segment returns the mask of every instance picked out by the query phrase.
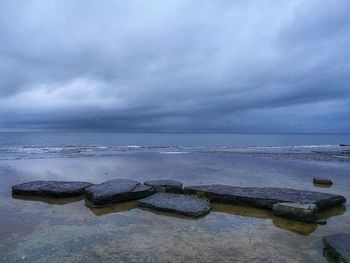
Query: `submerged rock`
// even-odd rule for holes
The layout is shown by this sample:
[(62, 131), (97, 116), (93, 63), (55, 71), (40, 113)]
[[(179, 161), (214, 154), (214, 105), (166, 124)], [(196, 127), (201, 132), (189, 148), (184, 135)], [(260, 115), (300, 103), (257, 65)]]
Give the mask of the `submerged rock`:
[(277, 203), (273, 205), (273, 211), (274, 215), (288, 218), (306, 222), (312, 222), (316, 220), (317, 206), (314, 204), (309, 204), (291, 203), (285, 202), (283, 203)]
[(342, 262), (346, 263), (350, 262), (350, 234), (342, 233), (340, 234), (335, 234), (328, 236), (324, 237), (323, 242), (325, 246), (325, 255), (330, 256), (338, 262)]
[(173, 180), (147, 180), (149, 181), (145, 181), (144, 184), (151, 187), (157, 192), (162, 192), (177, 193), (181, 193), (183, 188), (183, 184), (181, 182)]
[(193, 217), (199, 217), (206, 214), (210, 211), (211, 207), (210, 201), (205, 198), (200, 198), (193, 196), (180, 194), (168, 193), (157, 193), (155, 194), (140, 200), (138, 200), (138, 205), (149, 208), (157, 210), (176, 213)]
[(154, 192), (152, 188), (148, 186), (143, 185), (136, 181), (124, 179), (114, 179), (116, 180), (111, 180), (98, 185), (94, 185), (86, 189), (85, 190), (85, 198), (93, 204), (98, 206), (111, 204), (123, 201), (136, 199), (148, 196)]
[(183, 188), (185, 193), (194, 194), (207, 197), (213, 201), (241, 205), (245, 205), (254, 207), (272, 209), (273, 204), (286, 202), (306, 204), (316, 204), (319, 211), (320, 210), (325, 210), (342, 204), (346, 202), (346, 200), (344, 196), (332, 194), (310, 191), (292, 189), (288, 188), (272, 188), (268, 187), (264, 188), (254, 187), (239, 187), (224, 185), (204, 185), (200, 186), (191, 186)]
[(316, 184), (328, 185), (332, 185), (333, 183), (330, 179), (324, 178), (314, 177), (313, 179), (313, 183)]
[(92, 184), (88, 182), (72, 182), (50, 181), (31, 181), (33, 182), (28, 182), (17, 185), (12, 186), (12, 193), (18, 195), (30, 195), (35, 196), (56, 197), (54, 198), (63, 197), (70, 197), (80, 195), (84, 193), (84, 189), (88, 187), (92, 186)]

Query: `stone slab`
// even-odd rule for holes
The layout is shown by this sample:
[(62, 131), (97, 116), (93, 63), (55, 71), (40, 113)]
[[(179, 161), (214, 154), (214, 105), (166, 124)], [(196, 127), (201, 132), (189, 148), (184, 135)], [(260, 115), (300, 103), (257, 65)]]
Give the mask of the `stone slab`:
[(12, 186), (12, 193), (18, 195), (38, 196), (53, 197), (57, 198), (60, 197), (71, 197), (83, 194), (85, 188), (92, 186), (92, 184), (88, 182), (74, 182), (52, 181), (31, 181), (33, 182), (28, 182), (17, 185)]
[(124, 179), (114, 179), (116, 180), (111, 180), (98, 185), (94, 185), (85, 189), (85, 198), (89, 201), (94, 205), (98, 206), (107, 205), (124, 201), (136, 199), (146, 197), (154, 192), (152, 188), (148, 186), (143, 185), (136, 181)]
[(309, 204), (291, 203), (285, 202), (283, 203), (277, 203), (273, 205), (273, 211), (274, 215), (291, 219), (294, 219), (300, 221), (309, 222), (313, 222), (316, 220), (317, 206), (314, 204)]
[(151, 187), (157, 192), (162, 192), (177, 193), (181, 193), (183, 188), (183, 184), (181, 182), (173, 180), (148, 180), (144, 182), (144, 184)]
[(175, 213), (189, 216), (194, 217), (199, 217), (209, 213), (210, 209), (211, 209), (211, 205), (209, 200), (205, 198), (199, 198), (194, 196), (188, 195), (169, 193), (157, 193), (150, 196), (140, 200), (138, 200), (138, 205), (149, 208), (162, 211)]
[(323, 242), (325, 246), (325, 250), (327, 254), (339, 262), (349, 263), (350, 261), (350, 234), (345, 233), (341, 233), (339, 234), (335, 234), (328, 236), (324, 237)]
[(344, 196), (332, 194), (310, 191), (292, 189), (288, 188), (272, 188), (268, 187), (264, 188), (256, 187), (240, 187), (225, 185), (201, 185), (199, 186), (190, 186), (184, 188), (184, 192), (190, 194), (195, 194), (199, 196), (204, 196), (213, 201), (241, 205), (245, 205), (254, 207), (272, 209), (273, 204), (286, 202), (306, 204), (316, 204), (319, 211), (328, 209), (342, 204), (346, 202), (346, 200)]

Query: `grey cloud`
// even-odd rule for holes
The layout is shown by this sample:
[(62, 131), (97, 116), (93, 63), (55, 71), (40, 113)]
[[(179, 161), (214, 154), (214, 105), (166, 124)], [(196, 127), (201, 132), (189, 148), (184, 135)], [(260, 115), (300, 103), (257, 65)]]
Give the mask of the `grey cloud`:
[(122, 1), (32, 1), (23, 2), (17, 1), (1, 1), (0, 6), (0, 102), (0, 129), (22, 128), (37, 129), (105, 129), (131, 131), (288, 132), (347, 132), (350, 126), (346, 116), (350, 113), (350, 75), (350, 52), (350, 19), (346, 11), (350, 9), (348, 0), (322, 1), (257, 1)]

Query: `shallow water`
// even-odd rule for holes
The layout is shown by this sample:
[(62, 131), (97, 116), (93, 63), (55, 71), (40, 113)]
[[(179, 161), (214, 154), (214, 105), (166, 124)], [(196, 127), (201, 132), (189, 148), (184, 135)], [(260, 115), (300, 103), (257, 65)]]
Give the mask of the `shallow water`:
[[(208, 153), (166, 154), (151, 152), (128, 152), (108, 157), (5, 160), (0, 161), (0, 196), (1, 200), (0, 221), (0, 262), (178, 262), (327, 262), (323, 255), (322, 236), (339, 232), (350, 232), (349, 205), (339, 207), (321, 214), (321, 218), (328, 218), (326, 225), (307, 224), (275, 217), (270, 211), (215, 203), (211, 213), (199, 219), (195, 219), (138, 208), (134, 201), (117, 204), (111, 207), (90, 209), (85, 204), (85, 200), (81, 197), (59, 200), (11, 196), (10, 185), (33, 180), (81, 180), (97, 183), (116, 178), (128, 178), (143, 182), (148, 179), (174, 179), (182, 181), (185, 185), (218, 183), (242, 186), (257, 186), (286, 187), (342, 194), (349, 200), (350, 178), (350, 166), (348, 162), (318, 160), (318, 159), (279, 158), (269, 155)], [(334, 184), (329, 188), (317, 188), (312, 183), (312, 176), (323, 176), (331, 178)]]

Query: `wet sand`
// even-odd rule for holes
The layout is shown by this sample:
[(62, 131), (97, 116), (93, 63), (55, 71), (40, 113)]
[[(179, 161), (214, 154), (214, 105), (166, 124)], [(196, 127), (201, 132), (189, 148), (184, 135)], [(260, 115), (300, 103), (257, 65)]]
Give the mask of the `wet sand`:
[[(212, 212), (203, 218), (195, 219), (138, 208), (134, 201), (117, 204), (106, 208), (88, 208), (82, 197), (64, 199), (36, 198), (11, 195), (11, 185), (33, 180), (81, 180), (97, 183), (116, 178), (125, 178), (137, 180), (142, 182), (148, 179), (173, 179), (181, 181), (186, 185), (215, 183), (242, 186), (260, 186), (285, 187), (341, 194), (350, 200), (350, 166), (348, 161), (327, 160), (314, 158), (296, 158), (281, 155), (240, 153), (230, 154), (210, 153), (171, 154), (140, 152), (142, 153), (122, 153), (112, 157), (5, 160), (0, 161), (0, 198), (1, 202), (0, 219), (0, 262), (161, 262), (327, 262), (322, 253), (322, 237), (337, 232), (350, 232), (349, 204), (322, 213), (321, 218), (328, 218), (326, 225), (310, 224), (274, 217), (271, 212), (266, 210), (214, 203)], [(322, 188), (313, 185), (312, 180), (314, 176), (330, 178), (334, 183), (332, 187)]]

